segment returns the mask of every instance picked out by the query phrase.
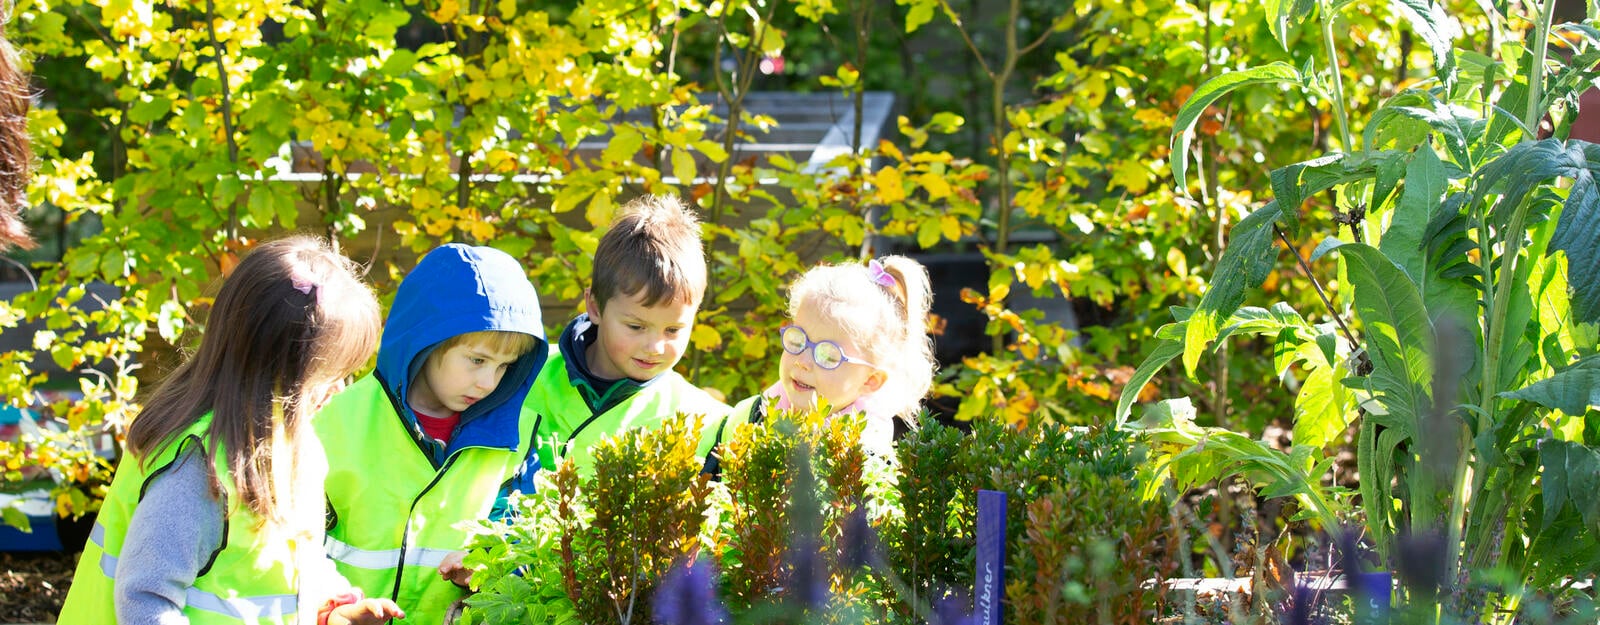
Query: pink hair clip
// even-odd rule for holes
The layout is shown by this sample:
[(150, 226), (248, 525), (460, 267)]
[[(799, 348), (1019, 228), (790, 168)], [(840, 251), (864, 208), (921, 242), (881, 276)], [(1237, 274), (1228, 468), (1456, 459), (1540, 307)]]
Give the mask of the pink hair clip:
[(298, 291), (304, 294), (310, 295), (312, 290), (315, 285), (312, 281), (294, 276), (291, 280), (293, 288)]
[(897, 283), (895, 277), (887, 271), (883, 265), (876, 259), (871, 259), (868, 264), (869, 277), (877, 284), (884, 287), (894, 287)]

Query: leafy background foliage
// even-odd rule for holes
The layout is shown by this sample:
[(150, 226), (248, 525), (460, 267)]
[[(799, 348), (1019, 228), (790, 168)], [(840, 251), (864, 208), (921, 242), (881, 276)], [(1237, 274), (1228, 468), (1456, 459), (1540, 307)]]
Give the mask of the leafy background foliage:
[[(88, 401), (72, 406), (72, 431), (44, 444), (78, 450), (90, 434), (117, 433), (137, 408), (137, 393), (161, 378), (199, 335), (211, 289), (251, 241), (292, 230), (322, 231), (371, 268), (370, 280), (387, 294), (417, 253), (449, 240), (494, 245), (521, 257), (554, 313), (570, 311), (588, 280), (587, 257), (616, 206), (636, 193), (676, 193), (697, 203), (708, 225), (713, 280), (684, 372), (736, 400), (766, 384), (777, 352), (768, 332), (782, 318), (785, 285), (810, 263), (892, 251), (981, 253), (987, 271), (952, 309), (978, 312), (986, 350), (954, 355), (930, 401), (937, 412), (962, 419), (1093, 421), (1110, 417), (1109, 398), (1127, 382), (1162, 310), (1204, 292), (1226, 228), (1251, 207), (1249, 188), (1266, 176), (1257, 158), (1300, 159), (1307, 147), (1293, 139), (1327, 129), (1300, 116), (1307, 106), (1255, 91), (1199, 116), (1196, 143), (1215, 157), (1191, 169), (1206, 181), (1191, 198), (1168, 185), (1169, 125), (1199, 76), (1248, 61), (1283, 59), (1254, 3), (1081, 3), (765, 2), (635, 4), (603, 0), (535, 6), (519, 2), (325, 3), (94, 3), (21, 0), (8, 33), (30, 52), (42, 98), (32, 120), (42, 162), (32, 193), (35, 227), (53, 235), (30, 262), (41, 288), (4, 305), (4, 325), (42, 318), (50, 326), (34, 347), (69, 371), (97, 362), (108, 375), (82, 378)], [(739, 159), (736, 146), (775, 127), (741, 108), (744, 94), (769, 87), (839, 93), (847, 104), (865, 89), (895, 91), (904, 113), (885, 140), (814, 171), (789, 158)], [(1265, 384), (1264, 360), (1222, 358), (1211, 381), (1162, 378), (1162, 390), (1200, 396), (1204, 417), (1255, 428), (1289, 413), (1290, 397)], [(1, 394), (15, 405), (52, 382), (33, 353), (10, 354), (0, 369)], [(75, 465), (92, 474), (59, 490), (65, 514), (92, 509), (108, 468), (83, 453)], [(83, 312), (74, 286), (96, 281), (115, 285), (123, 295), (98, 312)], [(1302, 274), (1284, 264), (1269, 271), (1270, 287), (1295, 302), (1309, 298)], [(1032, 309), (1068, 298), (1084, 329), (1076, 334)], [(1406, 56), (1372, 45), (1356, 60), (1373, 67), (1403, 67)], [(1383, 37), (1384, 10), (1356, 17), (1356, 31)], [(779, 53), (793, 70), (767, 78), (750, 68)], [(1225, 132), (1247, 109), (1250, 133)], [(1252, 410), (1224, 410), (1249, 393)], [(1313, 45), (1291, 31), (1291, 51)]]

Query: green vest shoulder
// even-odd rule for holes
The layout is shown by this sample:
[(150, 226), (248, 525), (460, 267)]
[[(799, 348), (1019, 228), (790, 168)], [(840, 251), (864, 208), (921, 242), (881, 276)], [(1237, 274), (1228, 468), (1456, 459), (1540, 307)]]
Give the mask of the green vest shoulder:
[(533, 418), (541, 423), (536, 438), (542, 468), (553, 469), (559, 460), (568, 459), (578, 463), (580, 474), (587, 475), (592, 472), (593, 459), (588, 450), (604, 438), (632, 428), (653, 428), (677, 413), (702, 417), (699, 452), (703, 457), (714, 443), (713, 434), (728, 411), (728, 406), (672, 371), (639, 389), (637, 393), (600, 414), (595, 414), (571, 380), (567, 371), (565, 354), (553, 352), (530, 392), (523, 409), (524, 419)]
[[(215, 469), (228, 499), (223, 507), (227, 512), (225, 537), (208, 568), (200, 573), (187, 593), (184, 614), (195, 625), (250, 623), (293, 623), (297, 619), (299, 580), (293, 556), (296, 547), (315, 548), (303, 545), (268, 545), (258, 530), (258, 518), (246, 505), (227, 505), (236, 499), (232, 478), (226, 464), (226, 456), (217, 448)], [(123, 457), (80, 560), (58, 623), (115, 623), (116, 615), (114, 599), (117, 568), (128, 565), (119, 559), (131, 519), (148, 480), (171, 464), (188, 447), (197, 445), (202, 457), (214, 449), (206, 433), (212, 416), (208, 413), (144, 462), (132, 456)]]

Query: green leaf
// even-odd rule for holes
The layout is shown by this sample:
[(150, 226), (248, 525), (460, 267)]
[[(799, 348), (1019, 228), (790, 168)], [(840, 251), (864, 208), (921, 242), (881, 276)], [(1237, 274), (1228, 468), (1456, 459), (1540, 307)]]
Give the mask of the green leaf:
[(1373, 365), (1372, 382), (1378, 401), (1388, 410), (1386, 415), (1373, 415), (1380, 423), (1415, 437), (1417, 420), (1431, 408), (1430, 387), (1432, 381), (1433, 329), (1416, 286), (1401, 269), (1376, 249), (1364, 244), (1352, 243), (1339, 248), (1352, 286), (1357, 317), (1362, 321), (1367, 354)]
[(1288, 33), (1291, 28), (1304, 22), (1312, 13), (1316, 7), (1314, 0), (1269, 0), (1263, 4), (1268, 24), (1275, 38), (1285, 51), (1289, 50)]
[(25, 513), (14, 504), (0, 507), (0, 525), (5, 525), (14, 527), (24, 533), (32, 533), (31, 522)]
[(1245, 288), (1258, 286), (1266, 279), (1276, 261), (1278, 249), (1274, 241), (1274, 224), (1281, 214), (1275, 199), (1242, 220), (1231, 229), (1228, 245), (1217, 265), (1211, 287), (1202, 298), (1199, 306), (1187, 324), (1183, 356), (1186, 374), (1193, 378), (1201, 354), (1207, 345), (1217, 337), (1221, 320), (1231, 317), (1243, 302)]
[(1540, 459), (1542, 470), (1541, 490), (1544, 501), (1543, 527), (1548, 528), (1555, 521), (1566, 504), (1571, 503), (1591, 531), (1600, 530), (1600, 453), (1573, 441), (1550, 440), (1540, 445)]
[(130, 107), (128, 115), (130, 121), (140, 124), (149, 124), (162, 118), (171, 110), (172, 102), (164, 97), (158, 95), (151, 99), (138, 101)]
[(254, 188), (250, 194), (247, 204), (247, 212), (254, 226), (260, 228), (270, 227), (275, 214), (275, 210), (270, 192), (264, 188)]
[(1286, 330), (1292, 331), (1309, 328), (1305, 321), (1293, 307), (1284, 302), (1279, 302), (1270, 309), (1255, 307), (1240, 308), (1231, 316), (1229, 325), (1219, 333), (1217, 340), (1222, 340), (1238, 334), (1256, 335), (1280, 332)]
[(1492, 216), (1494, 227), (1502, 231), (1508, 226), (1512, 212), (1536, 189), (1552, 178), (1569, 178), (1572, 183), (1549, 247), (1564, 251), (1568, 257), (1569, 276), (1585, 276), (1571, 281), (1573, 314), (1578, 321), (1588, 323), (1600, 321), (1600, 266), (1600, 238), (1594, 235), (1600, 228), (1600, 181), (1595, 180), (1600, 168), (1600, 145), (1577, 140), (1546, 139), (1539, 141), (1520, 143), (1479, 170), (1474, 186), (1473, 202), (1482, 202), (1492, 189), (1501, 189), (1503, 194)]
[(905, 32), (909, 34), (913, 32), (930, 21), (934, 14), (934, 10), (938, 4), (938, 0), (897, 0), (897, 4), (910, 6), (906, 18), (906, 27)]
[[(1118, 401), (1115, 418), (1116, 428), (1122, 429), (1131, 413), (1131, 407), (1138, 397), (1143, 388), (1158, 371), (1174, 358), (1183, 353), (1183, 343), (1172, 340), (1162, 340), (1139, 366), (1124, 387)], [(1162, 329), (1175, 326), (1180, 326), (1184, 324), (1169, 324)]]
[(1424, 235), (1435, 210), (1441, 205), (1448, 186), (1443, 164), (1431, 148), (1424, 146), (1416, 151), (1406, 169), (1405, 184), (1390, 223), (1380, 239), (1379, 249), (1420, 285), (1426, 278), (1426, 257), (1422, 243)]
[(379, 4), (378, 8), (382, 9), (374, 14), (366, 26), (364, 34), (371, 39), (377, 41), (384, 41), (393, 39), (398, 29), (411, 21), (411, 14), (401, 7)]
[(1250, 85), (1277, 83), (1303, 84), (1303, 78), (1298, 70), (1286, 63), (1280, 61), (1266, 65), (1223, 74), (1209, 80), (1198, 88), (1183, 105), (1177, 114), (1170, 143), (1172, 147), (1172, 169), (1179, 191), (1187, 194), (1186, 168), (1189, 148), (1193, 138), (1193, 127), (1207, 107), (1224, 95), (1236, 89)]
[(924, 249), (929, 249), (936, 245), (940, 238), (941, 234), (939, 221), (935, 219), (926, 219), (919, 224), (917, 232), (917, 242), (920, 247)]
[(1502, 397), (1530, 401), (1545, 407), (1559, 410), (1569, 415), (1582, 416), (1590, 406), (1600, 406), (1600, 356), (1591, 356), (1542, 380), (1533, 383), (1519, 390), (1503, 393)]
[(1407, 19), (1413, 31), (1428, 44), (1433, 55), (1434, 74), (1447, 88), (1455, 82), (1454, 39), (1461, 35), (1456, 23), (1442, 3), (1429, 0), (1391, 0), (1391, 6)]
[(386, 58), (380, 70), (383, 74), (393, 77), (398, 77), (412, 70), (417, 63), (418, 58), (416, 52), (402, 48), (394, 51)]
[(1426, 258), (1426, 264), (1419, 283), (1430, 318), (1436, 320), (1447, 314), (1463, 319), (1473, 318), (1478, 312), (1477, 302), (1481, 288), (1480, 269), (1468, 254), (1478, 246), (1469, 234), (1471, 219), (1461, 211), (1467, 199), (1467, 193), (1459, 192), (1451, 195), (1433, 208), (1434, 212), (1423, 235), (1422, 244)]
[(1305, 362), (1309, 372), (1295, 397), (1295, 416), (1293, 428), (1293, 439), (1297, 445), (1325, 448), (1338, 441), (1355, 415), (1349, 408), (1357, 403), (1350, 396), (1350, 390), (1338, 381), (1347, 375), (1341, 363), (1328, 361), (1319, 345), (1313, 342), (1302, 345), (1296, 355)]
[(635, 127), (624, 125), (617, 125), (615, 129), (615, 133), (603, 152), (602, 158), (608, 162), (625, 163), (630, 162), (643, 146), (644, 138)]
[(1398, 122), (1388, 118), (1398, 116), (1425, 123), (1442, 138), (1446, 150), (1457, 165), (1470, 169), (1475, 163), (1468, 148), (1484, 133), (1486, 123), (1471, 110), (1458, 105), (1439, 101), (1430, 97), (1428, 102), (1432, 107), (1410, 106), (1388, 106), (1376, 113), (1367, 131), (1369, 135)]
[(1273, 191), (1282, 213), (1279, 221), (1290, 236), (1298, 235), (1298, 210), (1305, 200), (1328, 189), (1356, 181), (1375, 177), (1381, 169), (1380, 165), (1393, 162), (1403, 157), (1403, 152), (1383, 151), (1349, 156), (1336, 153), (1272, 170), (1271, 176)]
[(678, 180), (678, 184), (683, 185), (693, 184), (696, 174), (696, 168), (693, 156), (684, 148), (673, 148), (670, 153), (670, 157), (673, 174)]

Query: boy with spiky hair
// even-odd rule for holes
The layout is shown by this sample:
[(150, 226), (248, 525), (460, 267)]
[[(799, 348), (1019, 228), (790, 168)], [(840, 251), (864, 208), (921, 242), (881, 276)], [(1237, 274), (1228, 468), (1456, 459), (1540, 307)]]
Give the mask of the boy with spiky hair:
[[(607, 436), (635, 427), (652, 428), (678, 413), (703, 416), (703, 433), (720, 423), (728, 407), (672, 370), (685, 352), (708, 279), (699, 219), (674, 196), (644, 196), (625, 205), (600, 241), (594, 256), (592, 285), (585, 293), (585, 311), (568, 324), (524, 404), (524, 420), (531, 416), (539, 423), (537, 444), (542, 466), (550, 470), (562, 458), (576, 462), (582, 474), (593, 472), (590, 446)], [(702, 454), (710, 442), (701, 442)]]

